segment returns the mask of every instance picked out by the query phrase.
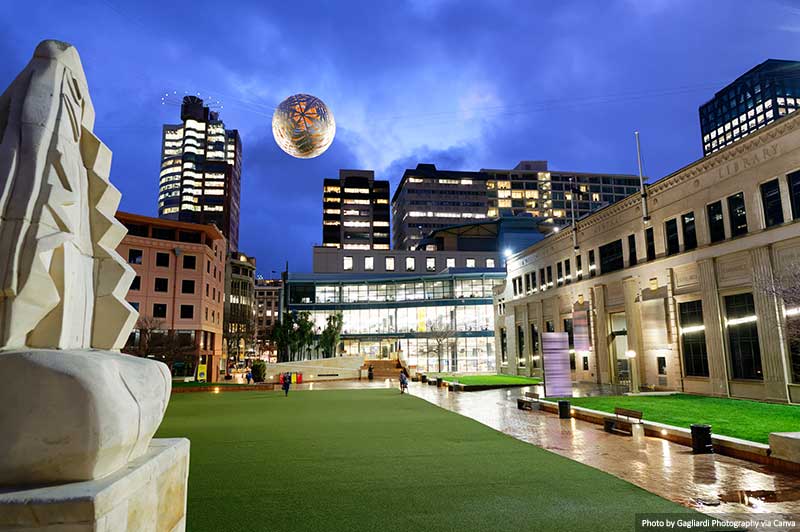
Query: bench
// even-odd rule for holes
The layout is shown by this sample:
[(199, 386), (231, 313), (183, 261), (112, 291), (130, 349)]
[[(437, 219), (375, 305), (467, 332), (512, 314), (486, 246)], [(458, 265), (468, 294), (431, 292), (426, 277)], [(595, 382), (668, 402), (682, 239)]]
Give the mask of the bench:
[(517, 403), (518, 409), (523, 410), (538, 410), (540, 407), (539, 399), (540, 397), (538, 393), (532, 392), (525, 392), (524, 397), (517, 398)]
[(622, 432), (633, 435), (633, 424), (641, 424), (643, 412), (624, 408), (615, 407), (613, 417), (604, 417), (604, 430), (611, 433), (616, 432)]

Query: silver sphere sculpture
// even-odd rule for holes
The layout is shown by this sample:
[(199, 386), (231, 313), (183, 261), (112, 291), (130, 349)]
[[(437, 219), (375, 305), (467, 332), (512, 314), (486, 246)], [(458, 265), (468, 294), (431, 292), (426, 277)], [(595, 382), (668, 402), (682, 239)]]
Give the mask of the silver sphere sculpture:
[(323, 101), (311, 95), (305, 94), (295, 94), (282, 101), (273, 114), (272, 125), (273, 135), (276, 142), (281, 149), (293, 157), (306, 159), (317, 157), (326, 151), (334, 139), (336, 127), (333, 115)]

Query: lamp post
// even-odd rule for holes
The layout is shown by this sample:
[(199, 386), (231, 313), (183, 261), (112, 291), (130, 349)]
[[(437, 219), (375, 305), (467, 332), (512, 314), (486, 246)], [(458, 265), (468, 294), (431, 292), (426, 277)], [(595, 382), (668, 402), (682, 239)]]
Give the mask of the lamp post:
[(630, 378), (631, 383), (630, 388), (630, 393), (639, 393), (639, 383), (638, 366), (635, 359), (636, 357), (636, 352), (633, 350), (627, 350), (625, 355), (628, 359)]

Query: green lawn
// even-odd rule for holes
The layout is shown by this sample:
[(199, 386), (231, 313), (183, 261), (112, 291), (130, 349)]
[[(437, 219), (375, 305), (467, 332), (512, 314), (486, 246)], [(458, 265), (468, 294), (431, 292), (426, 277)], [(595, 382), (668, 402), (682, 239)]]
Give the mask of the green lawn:
[(446, 381), (457, 382), (466, 385), (532, 385), (539, 384), (543, 381), (538, 378), (527, 377), (523, 376), (505, 375), (471, 375), (467, 376), (451, 375), (443, 375), (439, 377)]
[(667, 396), (613, 396), (578, 398), (569, 399), (573, 405), (612, 413), (615, 407), (622, 407), (642, 411), (644, 420), (659, 422), (686, 428), (695, 423), (711, 424), (713, 433), (764, 443), (768, 443), (769, 432), (800, 431), (800, 406), (792, 405), (763, 403), (755, 401), (678, 394)]
[(634, 514), (644, 512), (686, 512), (690, 511), (612, 476), (514, 439), (469, 419), (393, 390), (292, 391), (286, 399), (281, 392), (173, 395), (158, 437), (187, 436), (191, 441), (187, 530), (192, 532), (257, 531), (490, 531), (634, 531)]

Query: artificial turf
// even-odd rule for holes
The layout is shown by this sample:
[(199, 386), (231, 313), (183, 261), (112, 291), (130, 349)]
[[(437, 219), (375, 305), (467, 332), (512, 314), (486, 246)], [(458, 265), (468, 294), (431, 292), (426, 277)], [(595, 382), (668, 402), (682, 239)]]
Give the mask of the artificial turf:
[(157, 437), (188, 437), (191, 441), (187, 531), (192, 532), (257, 531), (468, 531), (634, 531), (635, 513), (691, 511), (607, 474), (510, 437), (471, 420), (395, 390), (292, 391), (287, 398), (280, 392), (185, 394), (173, 396)]
[(615, 407), (629, 408), (643, 412), (643, 419), (686, 428), (695, 423), (711, 425), (714, 433), (767, 444), (769, 432), (784, 432), (800, 430), (800, 406), (783, 404), (764, 403), (758, 401), (709, 397), (684, 394), (662, 396), (604, 396), (569, 399), (573, 405), (612, 413)]
[(446, 381), (454, 382), (458, 382), (465, 385), (485, 386), (492, 385), (504, 386), (505, 385), (534, 385), (539, 384), (543, 381), (539, 378), (510, 375), (473, 375), (469, 376), (449, 375), (444, 375), (439, 377)]

